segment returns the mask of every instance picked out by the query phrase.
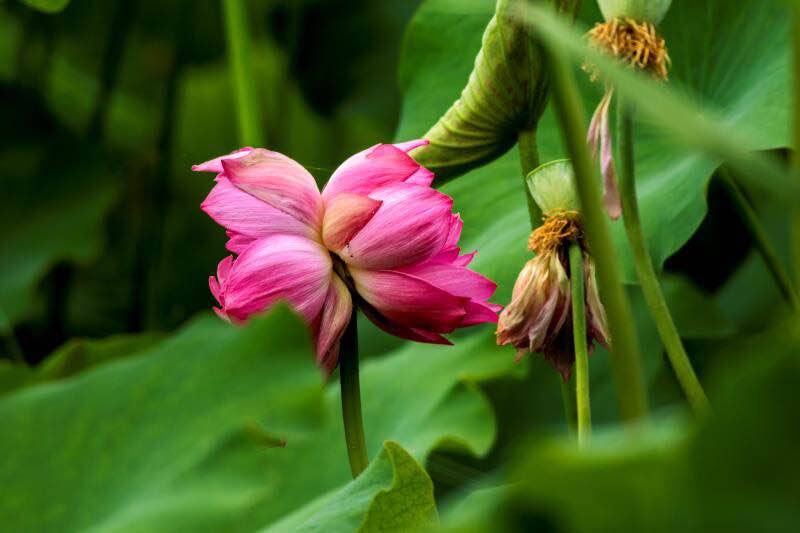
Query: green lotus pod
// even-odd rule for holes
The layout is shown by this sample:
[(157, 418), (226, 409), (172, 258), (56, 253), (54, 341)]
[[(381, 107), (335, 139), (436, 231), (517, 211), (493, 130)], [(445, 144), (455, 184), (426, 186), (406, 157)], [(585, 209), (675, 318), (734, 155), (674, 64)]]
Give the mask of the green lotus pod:
[(616, 18), (630, 18), (642, 22), (650, 22), (654, 24), (660, 23), (671, 5), (672, 0), (597, 0), (601, 11), (606, 21)]
[[(542, 57), (529, 28), (524, 23), (524, 11), (529, 8), (528, 0), (497, 0), (495, 13), (485, 29), (481, 49), (476, 58), (474, 68), (461, 95), (450, 108), (424, 136), (431, 143), (414, 151), (413, 157), (436, 174), (438, 183), (451, 179), (500, 156), (514, 145), (521, 130), (535, 128), (547, 103), (548, 85), (544, 72)], [(548, 3), (573, 16), (577, 9), (578, 0), (534, 0), (539, 3)]]
[(575, 188), (573, 171), (571, 163), (567, 158), (546, 163), (538, 167), (527, 175), (526, 182), (532, 198), (543, 213), (552, 212), (556, 210), (575, 211), (580, 211), (579, 199)]

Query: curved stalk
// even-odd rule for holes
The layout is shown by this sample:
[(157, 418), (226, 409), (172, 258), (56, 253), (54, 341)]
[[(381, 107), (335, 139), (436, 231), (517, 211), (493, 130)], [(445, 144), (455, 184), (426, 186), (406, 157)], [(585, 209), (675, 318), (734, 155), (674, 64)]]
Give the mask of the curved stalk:
[(794, 311), (800, 311), (800, 299), (788, 273), (784, 269), (761, 224), (754, 210), (727, 169), (723, 167), (718, 172), (719, 180), (733, 202), (742, 220), (748, 229), (762, 257), (782, 294)]
[(589, 369), (586, 322), (583, 257), (583, 253), (578, 243), (571, 243), (569, 249), (569, 256), (572, 308), (573, 332), (575, 359), (575, 392), (577, 411), (577, 427), (578, 445), (586, 444), (591, 433), (591, 413), (589, 387)]
[(689, 360), (666, 303), (648, 250), (645, 242), (640, 219), (635, 184), (632, 127), (632, 111), (625, 103), (618, 99), (618, 145), (621, 158), (620, 171), (620, 190), (625, 228), (637, 274), (648, 307), (677, 378), (693, 410), (699, 415), (709, 410), (708, 400)]
[(595, 260), (601, 297), (606, 309), (612, 341), (612, 364), (621, 414), (626, 421), (635, 422), (646, 416), (648, 409), (639, 348), (631, 310), (621, 282), (620, 271), (599, 189), (600, 178), (590, 156), (585, 137), (587, 125), (583, 108), (574, 77), (569, 64), (558, 49), (544, 43), (543, 49), (553, 81), (553, 102), (567, 151), (572, 160), (575, 173), (576, 187), (580, 200), (585, 232)]
[(256, 89), (251, 54), (251, 40), (245, 11), (246, 3), (240, 0), (223, 0), (223, 6), (230, 73), (235, 96), (239, 140), (242, 145), (263, 146), (263, 140), (260, 117), (260, 109), (256, 95)]
[(352, 475), (354, 479), (364, 471), (369, 462), (366, 447), (361, 409), (357, 323), (357, 314), (354, 310), (349, 323), (342, 337), (339, 361), (342, 413), (346, 444)]

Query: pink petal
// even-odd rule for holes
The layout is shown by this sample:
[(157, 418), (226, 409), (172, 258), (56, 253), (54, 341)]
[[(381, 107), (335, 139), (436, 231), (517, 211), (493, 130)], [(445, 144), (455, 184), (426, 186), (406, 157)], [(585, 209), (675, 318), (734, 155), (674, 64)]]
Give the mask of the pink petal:
[(323, 197), (327, 200), (343, 192), (349, 192), (364, 195), (368, 195), (376, 189), (394, 183), (400, 183), (411, 179), (420, 184), (429, 185), (433, 175), (426, 170), (418, 174), (422, 167), (405, 152), (428, 141), (413, 141), (398, 145), (384, 144), (379, 144), (352, 156), (339, 166), (334, 172), (322, 193)]
[(325, 302), (323, 306), (316, 344), (317, 363), (323, 368), (327, 375), (331, 374), (338, 362), (339, 351), (341, 337), (352, 316), (352, 299), (348, 289), (339, 276), (333, 274)]
[(449, 235), (451, 224), (452, 199), (436, 190), (421, 186), (402, 183), (388, 186), (375, 191), (369, 196), (374, 199), (383, 201), (383, 205), (367, 224), (362, 228), (342, 251), (340, 257), (349, 264), (363, 268), (378, 269), (385, 269), (423, 261), (441, 251)]
[(222, 161), (226, 159), (237, 159), (246, 156), (249, 152), (253, 150), (251, 147), (244, 147), (230, 153), (191, 167), (193, 171), (199, 171), (220, 173), (223, 172)]
[(418, 147), (428, 145), (429, 141), (425, 139), (415, 139), (417, 140), (408, 141), (400, 143), (395, 143), (394, 146), (399, 149), (407, 153), (408, 152)]
[(232, 241), (228, 247), (233, 251), (240, 251), (254, 239), (274, 234), (291, 234), (314, 238), (316, 232), (295, 218), (279, 210), (232, 185), (226, 177), (221, 175), (201, 206), (202, 210), (220, 225), (227, 229)]
[(328, 249), (337, 253), (371, 220), (382, 204), (382, 202), (365, 196), (351, 193), (341, 193), (326, 202), (325, 214), (323, 220), (322, 239)]
[(320, 230), (323, 211), (322, 199), (313, 177), (303, 167), (293, 160), (279, 153), (257, 148), (244, 157), (236, 159), (222, 159), (222, 165), (226, 177), (237, 187), (303, 223), (316, 231)]
[(477, 273), (466, 268), (446, 264), (426, 262), (422, 264), (412, 265), (398, 268), (397, 271), (412, 275), (425, 281), (456, 296), (466, 297), (471, 299), (484, 301), (491, 297), (497, 287), (494, 282)]
[(376, 326), (390, 334), (404, 339), (432, 344), (449, 345), (453, 345), (450, 341), (441, 335), (437, 333), (418, 328), (409, 328), (391, 321), (382, 315), (374, 308), (368, 304), (362, 302), (359, 307), (363, 312)]
[(332, 270), (331, 258), (327, 250), (315, 242), (302, 237), (286, 235), (273, 235), (256, 240), (242, 252), (237, 259), (231, 262), (227, 258), (221, 262), (217, 277), (218, 285), (218, 299), (225, 315), (242, 322), (252, 315), (266, 310), (278, 300), (286, 300), (311, 324), (319, 313), (327, 296)]
[(422, 279), (402, 272), (386, 270), (373, 271), (350, 267), (349, 271), (353, 277), (356, 290), (361, 297), (382, 315), (391, 321), (408, 328), (419, 328), (438, 333), (450, 332), (460, 325), (467, 312), (465, 308), (470, 299), (457, 296), (436, 287)]

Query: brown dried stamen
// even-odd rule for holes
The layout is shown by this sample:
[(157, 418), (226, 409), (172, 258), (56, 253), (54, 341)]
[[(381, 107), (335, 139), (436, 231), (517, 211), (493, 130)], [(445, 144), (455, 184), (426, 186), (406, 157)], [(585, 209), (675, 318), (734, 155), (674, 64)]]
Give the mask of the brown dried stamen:
[[(598, 48), (610, 53), (624, 62), (641, 70), (650, 72), (655, 77), (666, 80), (668, 76), (668, 69), (671, 63), (664, 40), (658, 33), (654, 25), (648, 22), (641, 22), (628, 18), (616, 18), (604, 23), (598, 23), (587, 34), (593, 44)], [(589, 73), (593, 81), (600, 76), (596, 68), (590, 65), (584, 65), (584, 69)]]
[(528, 241), (528, 248), (537, 254), (542, 254), (556, 251), (565, 241), (572, 241), (580, 239), (582, 235), (580, 227), (580, 214), (576, 211), (569, 211), (561, 209), (558, 209), (546, 212), (543, 218), (544, 223), (532, 232)]

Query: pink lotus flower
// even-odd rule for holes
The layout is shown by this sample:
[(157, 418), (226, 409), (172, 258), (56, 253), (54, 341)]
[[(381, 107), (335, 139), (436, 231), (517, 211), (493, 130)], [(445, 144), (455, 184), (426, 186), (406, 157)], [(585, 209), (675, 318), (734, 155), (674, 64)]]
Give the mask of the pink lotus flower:
[(321, 194), (312, 175), (298, 163), (281, 154), (258, 148), (246, 148), (192, 167), (196, 171), (217, 172), (216, 183), (201, 208), (228, 231), (227, 248), (238, 257), (228, 256), (219, 263), (217, 274), (209, 279), (211, 291), (219, 303), (218, 315), (237, 323), (285, 299), (304, 317), (315, 338), (317, 363), (329, 374), (337, 365), (340, 339), (356, 305), (381, 329), (403, 338), (427, 343), (450, 344), (442, 335), (464, 326), (496, 321), (500, 306), (486, 302), (497, 287), (492, 281), (466, 268), (475, 253), (462, 255), (457, 245), (462, 226), (460, 215), (452, 213), (452, 198), (430, 187), (434, 175), (411, 158), (407, 152), (428, 142), (421, 140), (393, 145), (382, 143), (348, 158), (333, 174)]

